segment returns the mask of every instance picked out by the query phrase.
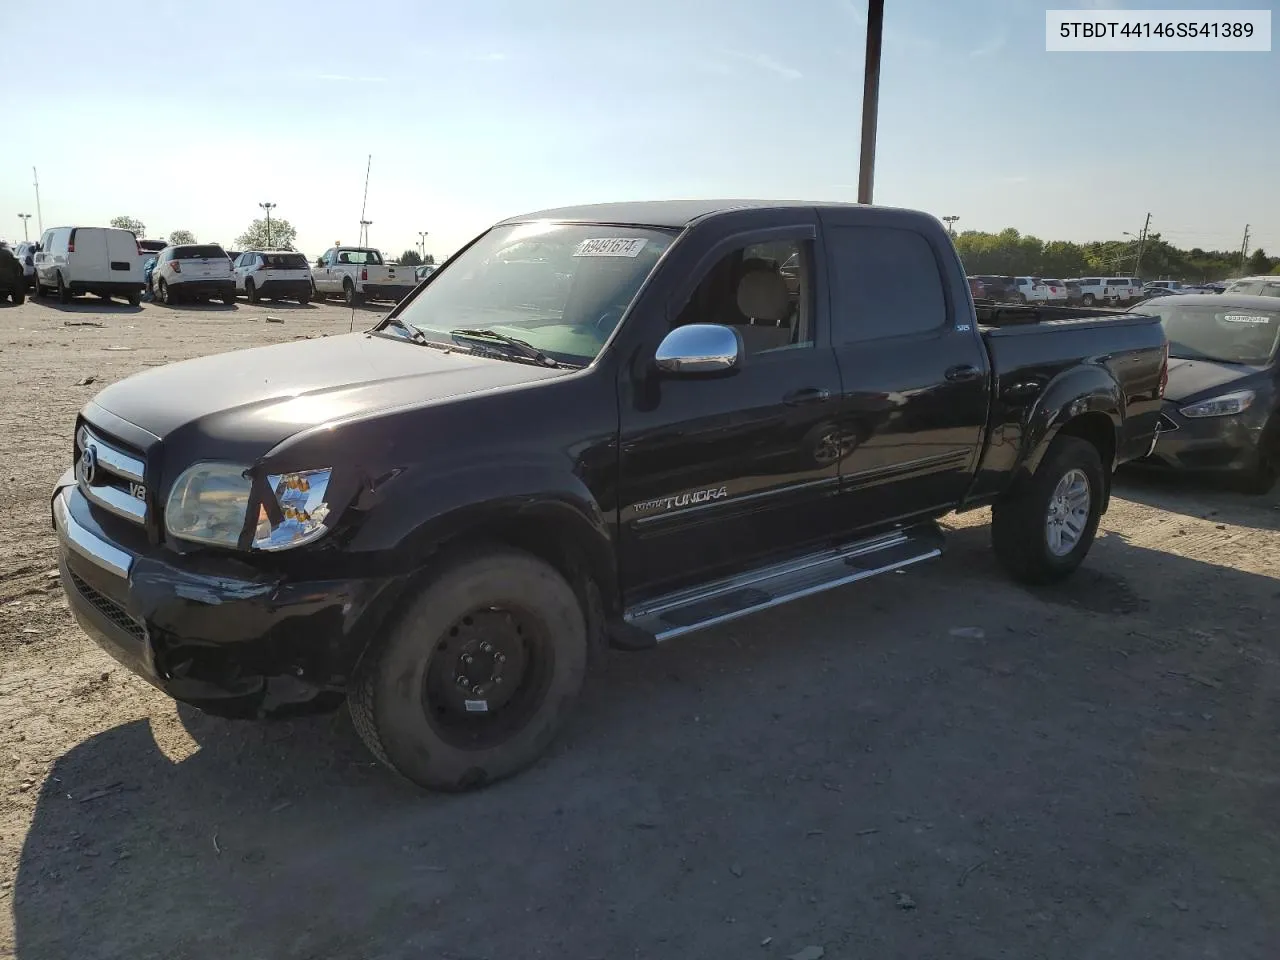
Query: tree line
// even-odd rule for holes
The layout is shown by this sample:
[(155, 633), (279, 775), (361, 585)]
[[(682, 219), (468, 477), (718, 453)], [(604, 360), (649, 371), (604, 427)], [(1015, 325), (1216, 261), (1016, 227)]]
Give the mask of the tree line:
[(1045, 241), (1012, 228), (1007, 228), (997, 233), (969, 230), (956, 235), (954, 241), (967, 273), (1072, 278), (1092, 275), (1113, 276), (1134, 275), (1149, 279), (1172, 279), (1190, 282), (1209, 282), (1242, 275), (1280, 274), (1280, 258), (1269, 257), (1263, 249), (1257, 249), (1242, 263), (1239, 251), (1209, 251), (1199, 248), (1185, 250), (1175, 247), (1153, 231), (1145, 240), (1102, 241), (1079, 244), (1063, 241)]

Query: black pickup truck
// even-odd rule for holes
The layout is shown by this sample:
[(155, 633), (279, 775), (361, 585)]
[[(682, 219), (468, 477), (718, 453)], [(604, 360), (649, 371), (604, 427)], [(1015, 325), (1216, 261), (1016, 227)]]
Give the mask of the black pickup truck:
[(114, 656), (169, 695), (223, 716), (265, 716), (348, 704), (358, 731), (378, 758), (421, 786), (462, 790), (512, 774), (538, 757), (568, 715), (593, 656), (607, 645), (634, 649), (940, 555), (944, 542), (935, 521), (948, 512), (991, 506), (994, 549), (1013, 575), (1038, 584), (1070, 574), (1090, 548), (1117, 464), (1148, 454), (1155, 439), (1167, 367), (1165, 335), (1153, 317), (976, 304), (943, 226), (927, 214), (868, 206), (682, 201), (591, 206), (542, 212), (501, 222), (472, 241), (370, 330), (177, 362), (110, 385), (84, 408), (75, 425), (73, 461), (51, 498), (64, 587), (81, 626)]

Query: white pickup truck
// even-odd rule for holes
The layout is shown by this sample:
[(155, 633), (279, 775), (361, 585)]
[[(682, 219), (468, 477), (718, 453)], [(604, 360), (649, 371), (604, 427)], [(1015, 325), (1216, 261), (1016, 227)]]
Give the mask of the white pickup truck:
[(417, 284), (414, 268), (386, 263), (380, 251), (372, 248), (337, 246), (326, 251), (315, 263), (312, 272), (314, 299), (321, 300), (332, 295), (342, 295), (345, 302), (352, 305), (367, 300), (391, 300), (397, 302), (405, 297)]

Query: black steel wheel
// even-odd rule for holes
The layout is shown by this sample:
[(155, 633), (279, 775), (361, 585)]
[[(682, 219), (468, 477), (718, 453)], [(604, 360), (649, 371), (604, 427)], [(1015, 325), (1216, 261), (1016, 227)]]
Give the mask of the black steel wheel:
[(558, 571), (540, 559), (517, 550), (500, 548), (459, 555), (429, 574), (422, 589), (385, 636), (364, 654), (352, 682), (348, 702), (353, 721), (363, 740), (380, 760), (414, 783), (433, 789), (456, 791), (479, 787), (523, 770), (543, 753), (569, 714), (584, 682), (588, 656), (586, 620), (576, 593)]

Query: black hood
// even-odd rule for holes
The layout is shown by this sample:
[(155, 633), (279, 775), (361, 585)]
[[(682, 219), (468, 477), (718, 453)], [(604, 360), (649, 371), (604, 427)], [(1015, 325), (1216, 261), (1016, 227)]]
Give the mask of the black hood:
[(1199, 398), (1200, 394), (1208, 392), (1229, 392), (1237, 381), (1253, 377), (1261, 371), (1259, 367), (1211, 361), (1170, 358), (1169, 363), (1169, 375), (1165, 398), (1178, 403)]
[(407, 407), (558, 376), (568, 371), (418, 345), (398, 338), (358, 333), (236, 351), (170, 364), (129, 377), (102, 390), (85, 412), (87, 420), (95, 421), (94, 405), (150, 433), (170, 447), (172, 440), (199, 451), (200, 459), (254, 460), (299, 431), (332, 421), (356, 418), (394, 407)]

